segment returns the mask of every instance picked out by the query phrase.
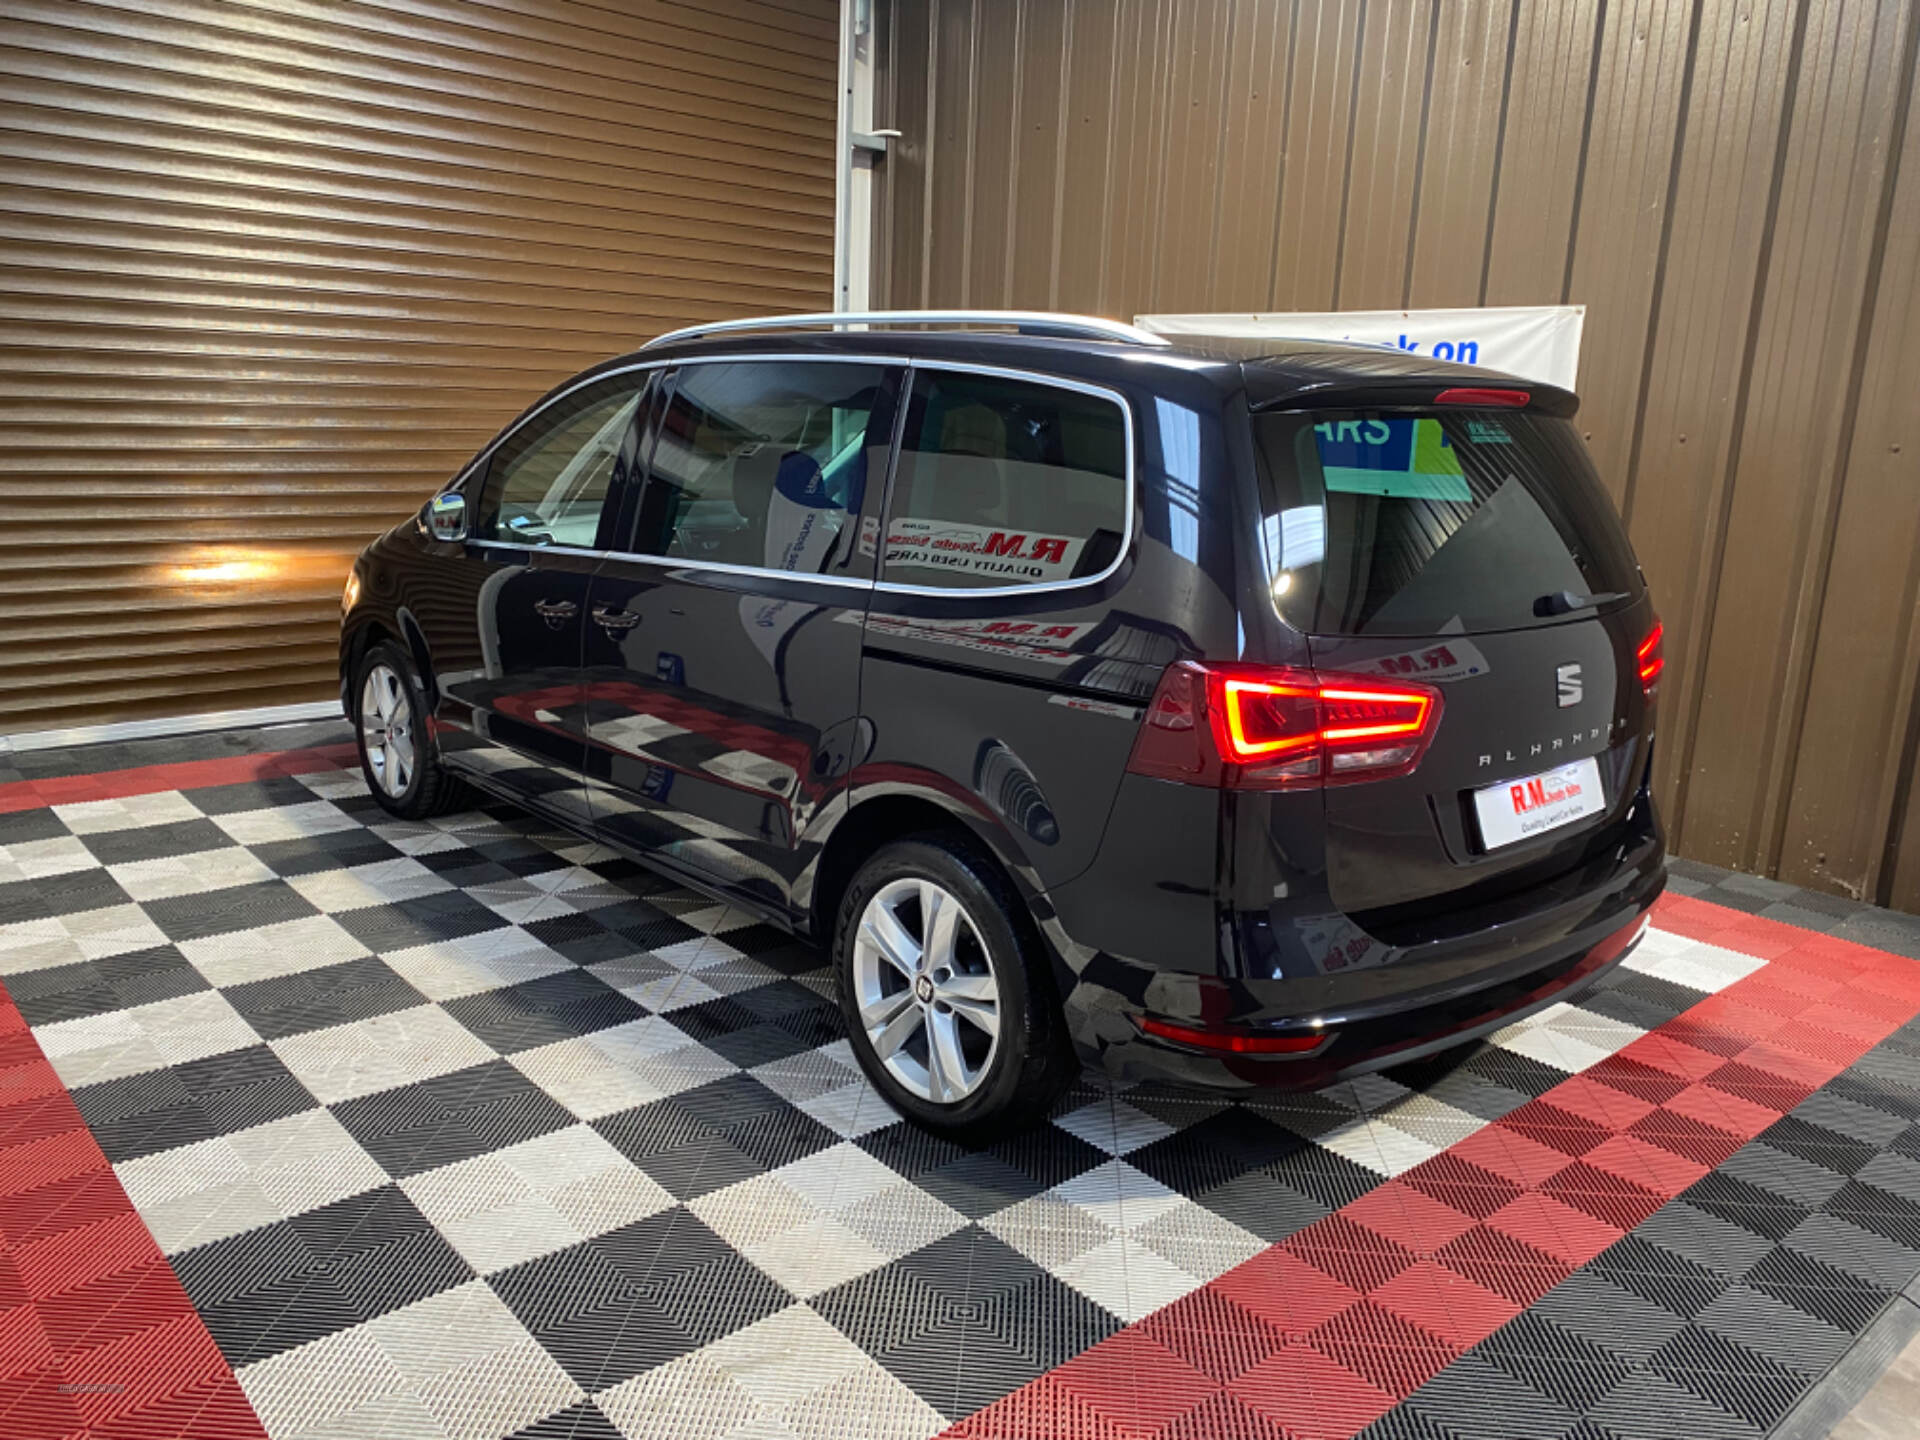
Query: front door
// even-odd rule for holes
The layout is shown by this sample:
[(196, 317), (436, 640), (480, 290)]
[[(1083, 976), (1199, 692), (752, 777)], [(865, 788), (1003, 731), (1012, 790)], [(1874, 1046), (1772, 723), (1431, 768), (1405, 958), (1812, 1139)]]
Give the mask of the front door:
[[(441, 744), (452, 765), (480, 774), (521, 800), (576, 818), (586, 818), (579, 670), (590, 580), (604, 535), (636, 455), (635, 417), (647, 377), (631, 372), (596, 381), (557, 398), (506, 437), (469, 488), (476, 495), (467, 550), (479, 584), (448, 595), (449, 608), (470, 608), (464, 624), (474, 638), (460, 664), (436, 662), (441, 698), (436, 719), (446, 727)], [(451, 616), (428, 623), (428, 633), (461, 623)]]
[(585, 631), (589, 759), (597, 817), (608, 838), (763, 905), (786, 906), (813, 850), (810, 837), (842, 790), (859, 746), (859, 673), (862, 624), (871, 586), (875, 525), (890, 444), (897, 372), (872, 363), (794, 360), (687, 364), (671, 379), (630, 539), (591, 580)]

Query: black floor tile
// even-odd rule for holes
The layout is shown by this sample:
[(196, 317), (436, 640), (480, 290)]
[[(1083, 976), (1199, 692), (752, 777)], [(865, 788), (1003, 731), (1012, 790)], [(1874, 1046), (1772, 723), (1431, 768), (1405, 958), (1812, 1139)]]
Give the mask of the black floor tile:
[(334, 916), (335, 921), (375, 954), (468, 936), (506, 927), (507, 922), (487, 906), (456, 890), (448, 892), (353, 909)]
[(259, 928), (321, 913), (304, 896), (280, 879), (224, 889), (142, 902), (142, 910), (175, 943)]
[(649, 1011), (583, 970), (571, 970), (520, 984), (447, 1001), (442, 1007), (498, 1053), (508, 1054), (607, 1029), (645, 1017)]
[(578, 966), (583, 967), (633, 955), (643, 948), (628, 938), (601, 925), (591, 911), (576, 914), (544, 918), (527, 924), (524, 928), (539, 941)]
[(65, 915), (130, 904), (131, 897), (104, 868), (81, 870), (0, 885), (0, 924)]
[(71, 834), (69, 828), (50, 807), (0, 813), (0, 846), (8, 846), (62, 837)]
[(687, 1201), (831, 1147), (839, 1138), (747, 1075), (737, 1075), (596, 1120), (593, 1126), (618, 1150), (677, 1198)]
[(88, 1085), (72, 1091), (73, 1099), (105, 1157), (115, 1164), (212, 1138), (214, 1131), (205, 1113), (172, 1069), (162, 1069)]
[(18, 973), (7, 978), (6, 986), (28, 1024), (37, 1026), (148, 1004), (211, 988), (205, 978), (170, 944), (122, 954), (99, 960)]
[(739, 1066), (749, 1068), (820, 1047), (842, 1037), (846, 1031), (838, 1007), (810, 989), (793, 981), (781, 980), (673, 1012), (675, 1026)]
[(278, 841), (256, 843), (247, 847), (252, 854), (277, 875), (288, 878), (400, 858), (403, 852), (381, 837), (363, 829), (354, 828)]
[(1648, 1359), (1649, 1369), (1711, 1403), (1733, 1413), (1763, 1432), (1780, 1420), (1816, 1376), (1781, 1365), (1713, 1331), (1691, 1325), (1676, 1334)]
[(488, 1283), (534, 1336), (584, 1389), (598, 1391), (668, 1362), (785, 1308), (793, 1298), (682, 1207), (673, 1208), (616, 1230), (490, 1276)]
[(423, 1005), (426, 999), (378, 957), (367, 957), (230, 987), (223, 992), (227, 1000), (263, 1038), (273, 1040)]
[(1783, 1246), (1747, 1273), (1745, 1284), (1850, 1334), (1858, 1334), (1883, 1307), (1891, 1295), (1853, 1275)]
[(471, 1271), (397, 1187), (388, 1186), (174, 1256), (174, 1269), (229, 1363), (236, 1368), (387, 1313), (472, 1279)]
[(970, 1225), (891, 1263), (813, 1299), (811, 1306), (935, 1408), (951, 1416), (972, 1413), (1058, 1365), (1117, 1330), (1121, 1322), (977, 1226)]
[(190, 789), (181, 794), (205, 815), (216, 816), (310, 804), (318, 799), (315, 793), (296, 779), (285, 777), (272, 778)]
[(585, 1399), (516, 1431), (506, 1440), (623, 1440), (621, 1433), (591, 1399)]
[(1525, 1312), (1498, 1330), (1472, 1352), (1478, 1357), (1579, 1415), (1628, 1374), (1631, 1363), (1581, 1335), (1536, 1312)]
[[(655, 950), (701, 938), (701, 931), (657, 907), (637, 899), (596, 908), (588, 913), (599, 927), (624, 939), (635, 949)], [(731, 937), (723, 937), (726, 943), (732, 944)]]
[(518, 1143), (575, 1123), (572, 1114), (504, 1061), (495, 1061), (390, 1090), (344, 1101), (330, 1107), (336, 1117), (361, 1146), (395, 1179), (403, 1178)]
[(157, 859), (178, 857), (233, 846), (233, 840), (211, 820), (199, 819), (91, 833), (80, 837), (88, 850), (104, 865), (127, 864)]

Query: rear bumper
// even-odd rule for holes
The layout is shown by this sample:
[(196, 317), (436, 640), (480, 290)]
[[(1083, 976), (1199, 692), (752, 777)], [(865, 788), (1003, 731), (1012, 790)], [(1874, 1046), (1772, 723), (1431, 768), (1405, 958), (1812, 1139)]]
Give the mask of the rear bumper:
[[(1629, 954), (1665, 881), (1664, 848), (1656, 833), (1626, 855), (1611, 855), (1565, 877), (1542, 906), (1536, 893), (1525, 912), (1473, 932), (1412, 946), (1379, 948), (1351, 971), (1274, 979), (1234, 978), (1176, 973), (1102, 952), (1089, 958), (1065, 994), (1070, 1030), (1086, 1063), (1125, 1080), (1157, 1079), (1210, 1088), (1314, 1088), (1466, 1043), (1586, 989)], [(1327, 1033), (1332, 1038), (1311, 1053), (1281, 1056), (1217, 1053), (1143, 1034), (1138, 1023), (1144, 1016), (1223, 1034), (1249, 1036)]]

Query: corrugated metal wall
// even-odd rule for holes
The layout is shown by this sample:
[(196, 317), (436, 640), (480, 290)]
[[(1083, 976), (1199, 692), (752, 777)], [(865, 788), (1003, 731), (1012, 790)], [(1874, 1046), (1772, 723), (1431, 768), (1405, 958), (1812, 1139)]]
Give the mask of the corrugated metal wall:
[(1062, 308), (1111, 314), (1577, 302), (1589, 306), (1582, 366), (1583, 425), (1630, 527), (1669, 627), (1658, 782), (1681, 854), (1920, 910), (1920, 805), (1914, 797), (1920, 663), (1920, 108), (1912, 104), (1920, 6), (1900, 0), (899, 0), (881, 9), (879, 123), (905, 131), (884, 162), (877, 293), (892, 303)]
[(825, 307), (831, 299), (837, 0), (30, 0), (8, 0), (0, 17), (0, 606), (0, 732), (327, 698), (334, 690), (339, 591), (352, 553), (413, 508), (501, 424), (557, 379), (673, 325), (742, 312)]

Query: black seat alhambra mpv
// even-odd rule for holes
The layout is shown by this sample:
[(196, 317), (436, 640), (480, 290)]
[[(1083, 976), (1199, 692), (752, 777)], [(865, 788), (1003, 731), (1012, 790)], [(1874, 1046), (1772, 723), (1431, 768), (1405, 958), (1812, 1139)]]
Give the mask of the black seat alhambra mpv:
[(1664, 880), (1664, 840), (1648, 791), (1662, 633), (1632, 551), (1572, 423), (1571, 393), (1399, 352), (1316, 342), (1278, 343), (1251, 357), (1187, 348), (1110, 321), (1022, 313), (903, 313), (730, 322), (677, 332), (566, 382), (512, 423), (412, 519), (369, 545), (347, 585), (341, 689), (374, 794), (395, 815), (419, 818), (457, 803), (466, 784), (582, 831), (674, 878), (827, 945), (852, 1046), (873, 1083), (897, 1109), (937, 1131), (979, 1136), (1043, 1110), (1080, 1060), (1121, 1076), (1220, 1086), (1317, 1085), (1460, 1045), (1587, 985), (1633, 946)]

